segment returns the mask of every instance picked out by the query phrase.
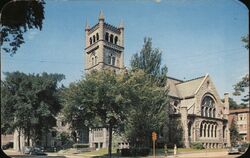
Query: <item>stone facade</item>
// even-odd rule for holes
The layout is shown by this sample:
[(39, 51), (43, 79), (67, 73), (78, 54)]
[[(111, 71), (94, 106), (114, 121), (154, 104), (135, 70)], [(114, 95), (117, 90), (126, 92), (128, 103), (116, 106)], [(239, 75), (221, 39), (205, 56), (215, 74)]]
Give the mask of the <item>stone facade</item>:
[(183, 136), (184, 146), (188, 148), (192, 142), (198, 142), (202, 143), (205, 148), (213, 148), (230, 146), (230, 138), (228, 122), (229, 107), (228, 98), (228, 93), (225, 93), (225, 102), (222, 102), (210, 77), (207, 75), (198, 78), (186, 81), (183, 81), (172, 78), (169, 77), (167, 83), (170, 92), (169, 93), (171, 99), (172, 115), (179, 115), (180, 117), (183, 129)]
[(124, 69), (124, 30), (123, 23), (121, 23), (119, 27), (116, 27), (105, 22), (103, 12), (100, 12), (99, 18), (99, 22), (97, 24), (90, 28), (89, 24), (87, 23), (86, 22), (85, 33), (85, 69), (86, 73), (87, 73), (92, 70), (96, 70), (109, 69), (119, 72), (120, 70)]

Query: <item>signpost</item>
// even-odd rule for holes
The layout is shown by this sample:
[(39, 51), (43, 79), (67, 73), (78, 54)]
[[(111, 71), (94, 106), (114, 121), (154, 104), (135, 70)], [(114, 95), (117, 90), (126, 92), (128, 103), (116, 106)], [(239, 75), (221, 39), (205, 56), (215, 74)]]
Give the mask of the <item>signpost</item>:
[(152, 136), (153, 146), (153, 154), (154, 158), (155, 158), (155, 142), (157, 139), (157, 133), (156, 132), (152, 132)]

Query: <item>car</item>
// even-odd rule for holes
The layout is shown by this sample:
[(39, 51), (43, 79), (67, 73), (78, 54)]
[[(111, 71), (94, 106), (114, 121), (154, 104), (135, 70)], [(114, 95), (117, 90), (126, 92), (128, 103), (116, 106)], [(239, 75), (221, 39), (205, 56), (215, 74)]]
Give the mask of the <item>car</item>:
[(3, 148), (1, 149), (5, 150), (11, 148), (13, 148), (13, 142), (9, 142), (1, 147)]
[(31, 152), (28, 154), (33, 155), (48, 155), (42, 151), (41, 148), (37, 147), (33, 147), (35, 148), (32, 148)]
[(32, 147), (28, 146), (24, 146), (23, 149), (23, 153), (26, 154), (30, 154), (30, 153), (32, 149)]
[(239, 148), (235, 147), (231, 147), (230, 149), (229, 147), (228, 154), (239, 154), (240, 153)]

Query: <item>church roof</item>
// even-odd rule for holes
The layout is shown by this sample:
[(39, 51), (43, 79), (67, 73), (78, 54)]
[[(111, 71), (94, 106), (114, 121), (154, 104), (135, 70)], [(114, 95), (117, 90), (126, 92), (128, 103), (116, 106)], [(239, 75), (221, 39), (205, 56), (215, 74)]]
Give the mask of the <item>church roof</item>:
[(195, 94), (203, 82), (204, 80), (208, 75), (204, 76), (202, 76), (191, 80), (185, 81), (180, 80), (169, 77), (168, 76), (167, 84), (169, 88), (169, 95), (173, 97), (180, 98), (184, 98), (189, 97), (195, 95)]

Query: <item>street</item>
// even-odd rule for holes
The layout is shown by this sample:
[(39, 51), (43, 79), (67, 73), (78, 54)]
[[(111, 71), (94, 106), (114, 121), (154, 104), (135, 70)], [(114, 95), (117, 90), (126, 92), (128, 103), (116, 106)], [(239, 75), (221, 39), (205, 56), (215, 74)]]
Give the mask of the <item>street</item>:
[[(227, 152), (228, 151), (218, 151), (214, 152), (207, 152), (189, 153), (180, 153), (175, 156), (173, 155), (168, 155), (167, 158), (175, 158), (173, 157), (184, 158), (234, 158), (240, 156), (241, 154), (232, 155), (228, 155)], [(47, 156), (43, 156), (25, 155), (19, 154), (19, 153), (12, 150), (4, 150), (5, 153), (9, 156), (13, 157), (13, 158), (17, 157), (18, 158), (22, 157), (26, 158), (30, 157), (43, 158), (91, 158), (89, 157), (83, 157), (85, 156), (74, 154), (76, 155), (60, 155), (56, 153), (48, 153), (48, 155)], [(157, 158), (166, 158), (165, 156), (157, 156)], [(153, 156), (147, 156), (147, 158), (153, 158)], [(122, 157), (125, 158), (127, 157)]]

